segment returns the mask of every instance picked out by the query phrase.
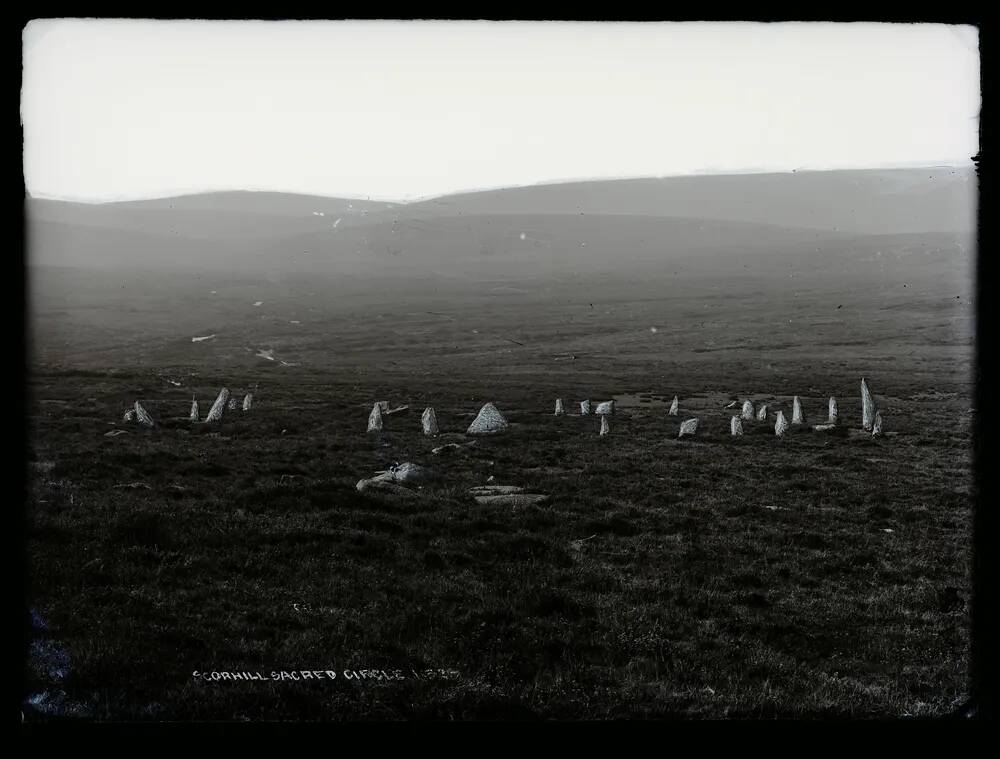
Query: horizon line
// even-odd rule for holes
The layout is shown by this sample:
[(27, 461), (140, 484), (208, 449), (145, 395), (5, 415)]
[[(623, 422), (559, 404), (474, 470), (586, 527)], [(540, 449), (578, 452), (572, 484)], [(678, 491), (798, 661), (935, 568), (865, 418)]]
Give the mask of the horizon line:
[(123, 195), (96, 199), (43, 193), (34, 194), (25, 189), (25, 198), (96, 205), (168, 199), (220, 193), (269, 193), (298, 196), (404, 205), (415, 204), (453, 196), (486, 192), (596, 182), (611, 182), (635, 180), (652, 180), (712, 176), (735, 176), (806, 173), (829, 173), (847, 171), (868, 171), (913, 169), (974, 168), (975, 164), (972, 158), (931, 161), (899, 162), (892, 164), (827, 168), (810, 168), (800, 167), (782, 170), (755, 168), (733, 169), (701, 169), (677, 174), (573, 177), (544, 180), (531, 183), (462, 188), (435, 194), (397, 198), (341, 194), (331, 195), (295, 190), (221, 187), (169, 191), (165, 194), (143, 195)]

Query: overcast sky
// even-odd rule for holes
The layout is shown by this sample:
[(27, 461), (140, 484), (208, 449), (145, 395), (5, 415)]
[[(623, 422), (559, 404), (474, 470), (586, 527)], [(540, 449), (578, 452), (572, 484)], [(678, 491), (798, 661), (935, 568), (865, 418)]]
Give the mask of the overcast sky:
[(216, 189), (260, 189), (401, 201), (462, 190), (574, 179), (675, 175), (707, 171), (745, 171), (965, 164), (978, 152), (979, 76), (978, 32), (974, 27), (880, 24), (425, 22), (238, 22), (62, 19), (33, 21), (25, 28), (22, 108), (25, 184), (32, 195), (92, 200), (160, 196)]

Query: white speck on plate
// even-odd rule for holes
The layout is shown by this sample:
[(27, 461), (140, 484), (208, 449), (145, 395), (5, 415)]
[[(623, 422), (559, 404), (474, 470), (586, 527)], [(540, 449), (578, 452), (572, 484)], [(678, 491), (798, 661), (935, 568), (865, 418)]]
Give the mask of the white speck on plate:
[(263, 302), (262, 301), (258, 301), (253, 304), (256, 308), (257, 307), (261, 306)]
[(521, 240), (525, 240), (526, 238), (526, 234), (522, 232), (521, 234), (520, 232), (520, 238)]
[(654, 326), (649, 328), (651, 333), (655, 333), (658, 331), (657, 327)]
[(216, 337), (216, 333), (211, 335), (198, 337), (193, 337), (192, 340), (193, 343), (212, 339)]
[(334, 228), (336, 228), (342, 220), (343, 219), (339, 218), (334, 222), (333, 227)]
[(299, 324), (302, 323), (298, 320), (291, 320), (290, 323), (293, 324)]

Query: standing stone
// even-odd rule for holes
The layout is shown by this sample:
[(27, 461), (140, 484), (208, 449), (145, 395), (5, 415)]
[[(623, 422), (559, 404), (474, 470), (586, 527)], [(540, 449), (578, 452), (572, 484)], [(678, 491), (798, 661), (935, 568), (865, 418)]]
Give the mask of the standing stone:
[(836, 399), (834, 397), (830, 397), (828, 405), (829, 410), (828, 413), (828, 424), (836, 424), (838, 417), (838, 412)]
[(151, 428), (155, 426), (154, 421), (137, 400), (134, 405), (135, 415), (138, 422), (144, 426)]
[(682, 422), (680, 428), (678, 438), (682, 438), (685, 436), (695, 434), (698, 426), (698, 418), (693, 418)]
[(375, 432), (377, 433), (382, 431), (383, 427), (382, 407), (379, 403), (375, 403), (369, 417), (367, 429), (367, 433)]
[(597, 405), (595, 412), (598, 415), (606, 415), (614, 413), (614, 409), (615, 403), (613, 399), (609, 401), (603, 402)]
[(678, 400), (677, 396), (675, 396), (668, 411), (668, 415), (677, 416), (678, 414)]
[(467, 434), (494, 434), (506, 429), (509, 426), (507, 421), (494, 404), (490, 402), (484, 405), (475, 419), (467, 430)]
[(740, 421), (752, 421), (754, 418), (754, 408), (753, 404), (750, 400), (746, 400), (743, 404), (740, 416)]
[(872, 437), (878, 437), (882, 435), (882, 418), (880, 412), (880, 410), (876, 409), (872, 426)]
[(782, 438), (789, 426), (787, 421), (782, 411), (778, 411), (777, 418), (775, 425), (775, 435)]
[(198, 422), (200, 417), (199, 416), (199, 407), (196, 398), (193, 398), (189, 418), (191, 422)]
[(438, 434), (439, 430), (435, 410), (431, 407), (427, 407), (423, 413), (421, 419), (423, 434), (427, 436), (433, 436)]
[(591, 411), (591, 404), (589, 400), (585, 400), (580, 403), (580, 411), (581, 415), (590, 415)]
[(791, 424), (803, 424), (803, 415), (800, 400), (798, 396), (794, 396), (793, 401), (792, 417)]
[(757, 410), (756, 417), (757, 421), (767, 421), (768, 408), (767, 404), (762, 404)]
[(740, 416), (733, 416), (731, 419), (731, 437), (739, 437), (743, 436), (744, 432), (743, 431), (742, 420)]
[(242, 406), (242, 410), (245, 412), (249, 412), (251, 410), (253, 399), (253, 393), (247, 393), (244, 398)]
[(233, 411), (238, 410), (239, 406), (239, 401), (234, 395), (228, 399), (227, 409)]
[(609, 424), (606, 415), (601, 415), (601, 422), (599, 434), (601, 436), (606, 436), (609, 432)]
[(565, 413), (562, 399), (557, 399), (555, 403), (555, 408), (554, 415), (564, 415)]
[(217, 398), (213, 404), (205, 421), (206, 423), (211, 422), (220, 422), (224, 415), (230, 394), (228, 388), (223, 387)]
[(863, 429), (867, 431), (872, 431), (874, 420), (874, 416), (876, 411), (874, 401), (867, 382), (865, 378), (861, 378), (861, 385), (862, 407), (862, 419)]
[(129, 409), (125, 411), (123, 416), (123, 420), (127, 422), (131, 422), (135, 421), (135, 413), (134, 409)]

